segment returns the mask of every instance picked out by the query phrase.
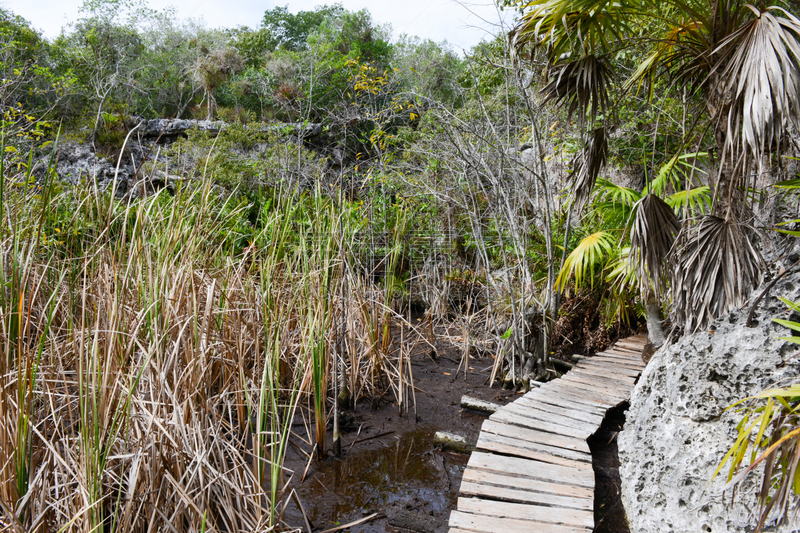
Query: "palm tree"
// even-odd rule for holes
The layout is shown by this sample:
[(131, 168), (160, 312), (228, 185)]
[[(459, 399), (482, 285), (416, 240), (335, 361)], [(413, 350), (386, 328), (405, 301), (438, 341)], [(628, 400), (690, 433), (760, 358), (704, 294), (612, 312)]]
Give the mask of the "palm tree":
[[(658, 224), (658, 212), (666, 212), (657, 201), (642, 204), (631, 241), (632, 257), (640, 274), (648, 275), (652, 286), (661, 287), (664, 279), (651, 267), (664, 264), (669, 253), (674, 267), (668, 274), (676, 322), (688, 332), (704, 328), (712, 319), (741, 304), (752, 289), (760, 282), (762, 263), (755, 244), (756, 234), (747, 224), (747, 207), (744, 191), (753, 186), (770, 156), (781, 153), (790, 123), (797, 126), (800, 109), (800, 20), (775, 1), (750, 4), (737, 0), (530, 0), (519, 7), (525, 13), (509, 37), (518, 53), (530, 50), (549, 61), (551, 82), (543, 91), (546, 100), (553, 100), (578, 114), (580, 127), (609, 128), (613, 112), (612, 95), (646, 86), (651, 96), (657, 82), (687, 88), (701, 100), (707, 128), (713, 133), (713, 145), (707, 147), (714, 157), (708, 181), (713, 200), (710, 214), (683, 220), (675, 243), (663, 238), (663, 227)], [(586, 141), (580, 157), (592, 172), (584, 172), (575, 198), (587, 198), (607, 156), (607, 145), (599, 151)], [(611, 59), (623, 50), (645, 46), (648, 52), (627, 80), (616, 81)], [(641, 28), (655, 29), (654, 36), (643, 35)], [(696, 130), (698, 140), (705, 136)]]
[[(563, 290), (569, 280), (573, 280), (577, 288), (593, 284), (596, 276), (601, 274), (607, 286), (605, 297), (607, 319), (624, 318), (630, 305), (628, 294), (638, 293), (646, 313), (650, 340), (657, 348), (665, 341), (665, 335), (661, 326), (659, 297), (667, 285), (667, 274), (662, 258), (668, 254), (680, 229), (680, 220), (700, 216), (706, 213), (710, 206), (710, 190), (708, 186), (684, 187), (697, 176), (705, 174), (701, 167), (707, 163), (707, 153), (675, 155), (663, 165), (641, 192), (618, 185), (598, 177), (590, 212), (605, 228), (585, 237), (566, 258), (556, 281), (557, 289)], [(642, 239), (649, 239), (648, 247), (642, 244)], [(645, 255), (637, 258), (636, 253)]]
[(205, 49), (201, 49), (201, 55), (192, 67), (193, 78), (204, 88), (207, 105), (207, 120), (213, 120), (215, 103), (213, 92), (230, 77), (242, 71), (244, 63), (238, 52), (234, 49), (229, 47), (214, 50), (210, 52)]

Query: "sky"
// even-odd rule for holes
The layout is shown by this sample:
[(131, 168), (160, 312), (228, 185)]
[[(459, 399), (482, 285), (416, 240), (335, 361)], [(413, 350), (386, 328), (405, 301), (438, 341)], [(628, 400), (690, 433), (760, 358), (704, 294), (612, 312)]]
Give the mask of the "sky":
[[(467, 50), (484, 39), (488, 40), (499, 31), (500, 14), (491, 0), (385, 0), (381, 1), (355, 0), (339, 0), (346, 9), (353, 11), (368, 8), (377, 24), (391, 23), (394, 39), (403, 33), (440, 42), (446, 40), (458, 51)], [(288, 5), (290, 11), (310, 10), (318, 5), (336, 3), (336, 0), (184, 0), (180, 2), (165, 0), (149, 0), (150, 8), (161, 9), (170, 5), (176, 6), (180, 18), (202, 18), (208, 28), (245, 26), (254, 27), (258, 25), (265, 11), (278, 6)], [(31, 22), (32, 26), (51, 39), (57, 36), (63, 27), (78, 18), (80, 6), (84, 0), (0, 0), (0, 5)], [(505, 12), (505, 18), (511, 21), (511, 13)]]

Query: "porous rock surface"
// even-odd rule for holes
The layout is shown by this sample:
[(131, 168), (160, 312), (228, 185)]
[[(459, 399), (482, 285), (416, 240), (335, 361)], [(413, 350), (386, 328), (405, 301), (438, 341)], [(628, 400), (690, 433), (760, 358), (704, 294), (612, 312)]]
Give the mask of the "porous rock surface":
[[(116, 181), (115, 192), (117, 196), (122, 197), (127, 193), (135, 171), (130, 156), (121, 162), (117, 169), (117, 163), (96, 155), (90, 145), (77, 143), (72, 141), (67, 141), (60, 144), (55, 155), (55, 165), (56, 173), (61, 180), (72, 185), (78, 185), (82, 184), (91, 186), (95, 183), (100, 190), (112, 187)], [(33, 173), (37, 178), (44, 177), (44, 172), (50, 162), (51, 156), (47, 155), (34, 164)], [(140, 155), (135, 153), (136, 158), (140, 160)]]
[[(751, 327), (745, 327), (749, 305), (714, 324), (708, 331), (685, 337), (675, 344), (656, 352), (633, 391), (624, 431), (619, 435), (619, 448), (622, 497), (632, 533), (679, 532), (744, 532), (753, 530), (760, 512), (755, 496), (759, 480), (756, 474), (747, 479), (731, 505), (731, 490), (723, 494), (726, 468), (708, 485), (722, 458), (734, 443), (741, 415), (725, 408), (738, 400), (755, 394), (774, 385), (787, 386), (800, 374), (800, 346), (778, 339), (789, 334), (788, 329), (773, 322), (772, 318), (800, 319), (796, 314), (790, 316), (786, 306), (776, 297), (783, 296), (794, 301), (800, 300), (800, 275), (795, 274), (777, 283), (757, 307)], [(769, 520), (767, 530), (788, 532), (796, 529), (782, 524), (775, 530), (775, 520)], [(754, 291), (753, 302), (761, 290)]]

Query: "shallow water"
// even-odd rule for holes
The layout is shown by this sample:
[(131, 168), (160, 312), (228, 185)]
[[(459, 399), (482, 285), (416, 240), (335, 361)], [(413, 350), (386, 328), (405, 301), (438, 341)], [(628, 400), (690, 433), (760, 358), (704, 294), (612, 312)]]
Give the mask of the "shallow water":
[[(313, 527), (324, 530), (359, 519), (375, 512), (383, 512), (393, 506), (416, 511), (424, 515), (444, 520), (456, 503), (458, 487), (467, 461), (467, 456), (440, 452), (433, 447), (434, 428), (422, 428), (402, 434), (391, 434), (379, 439), (386, 444), (381, 448), (349, 453), (344, 459), (330, 459), (323, 462), (296, 489)], [(354, 533), (365, 533), (395, 531), (383, 518), (349, 528)], [(296, 509), (290, 514), (290, 523), (302, 524), (302, 517)]]

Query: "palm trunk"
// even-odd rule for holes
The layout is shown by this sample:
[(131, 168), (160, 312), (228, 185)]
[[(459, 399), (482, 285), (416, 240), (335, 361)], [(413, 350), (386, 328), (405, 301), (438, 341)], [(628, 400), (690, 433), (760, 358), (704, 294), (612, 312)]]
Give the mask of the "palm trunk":
[(651, 292), (647, 297), (645, 305), (649, 340), (652, 345), (656, 349), (663, 345), (666, 339), (662, 324), (661, 313), (661, 308), (657, 300)]

